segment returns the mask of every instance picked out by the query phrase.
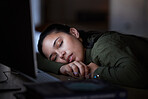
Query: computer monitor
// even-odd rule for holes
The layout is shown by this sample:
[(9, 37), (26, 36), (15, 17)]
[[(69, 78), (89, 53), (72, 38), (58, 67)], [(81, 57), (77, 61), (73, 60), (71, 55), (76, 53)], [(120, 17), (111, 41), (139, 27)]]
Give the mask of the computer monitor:
[[(0, 20), (1, 24), (0, 41), (1, 45), (0, 50), (0, 63), (10, 67), (10, 68), (20, 72), (27, 75), (27, 76), (35, 78), (37, 77), (38, 69), (37, 67), (36, 54), (34, 43), (34, 28), (31, 10), (31, 1), (29, 0), (1, 0), (0, 6), (1, 10), (1, 16)], [(51, 77), (51, 79), (57, 81), (57, 79), (55, 78)]]

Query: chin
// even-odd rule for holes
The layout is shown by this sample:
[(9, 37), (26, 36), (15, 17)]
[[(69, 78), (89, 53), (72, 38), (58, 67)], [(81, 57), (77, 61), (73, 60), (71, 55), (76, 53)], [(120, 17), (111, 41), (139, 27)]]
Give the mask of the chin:
[(83, 60), (79, 58), (74, 61), (82, 61), (83, 63)]

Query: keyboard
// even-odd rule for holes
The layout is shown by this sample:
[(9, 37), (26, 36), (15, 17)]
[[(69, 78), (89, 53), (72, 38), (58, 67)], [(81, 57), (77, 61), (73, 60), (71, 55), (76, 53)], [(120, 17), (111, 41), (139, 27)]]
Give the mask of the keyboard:
[(35, 83), (39, 83), (50, 82), (60, 82), (61, 80), (53, 76), (52, 76), (49, 74), (39, 69), (38, 68), (37, 77), (35, 78), (31, 77), (26, 75), (23, 75), (26, 77), (30, 80)]
[(52, 76), (49, 74), (41, 70), (38, 70), (37, 79), (36, 77), (35, 82), (39, 83), (42, 82), (50, 82), (61, 81), (59, 79), (53, 76)]

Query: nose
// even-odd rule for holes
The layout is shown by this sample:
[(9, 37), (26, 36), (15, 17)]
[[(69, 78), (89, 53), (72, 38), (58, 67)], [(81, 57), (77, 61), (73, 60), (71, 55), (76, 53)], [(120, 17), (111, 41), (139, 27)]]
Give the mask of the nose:
[(64, 59), (64, 56), (66, 52), (64, 51), (57, 51), (57, 55), (58, 54), (60, 58)]

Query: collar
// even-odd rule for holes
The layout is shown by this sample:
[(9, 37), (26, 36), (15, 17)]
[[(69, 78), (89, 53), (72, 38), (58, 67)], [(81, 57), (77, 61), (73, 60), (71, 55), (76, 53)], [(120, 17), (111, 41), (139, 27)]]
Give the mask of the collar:
[(86, 65), (90, 63), (91, 61), (92, 63), (91, 54), (91, 50), (93, 49), (86, 49), (85, 54), (85, 58), (84, 62)]

